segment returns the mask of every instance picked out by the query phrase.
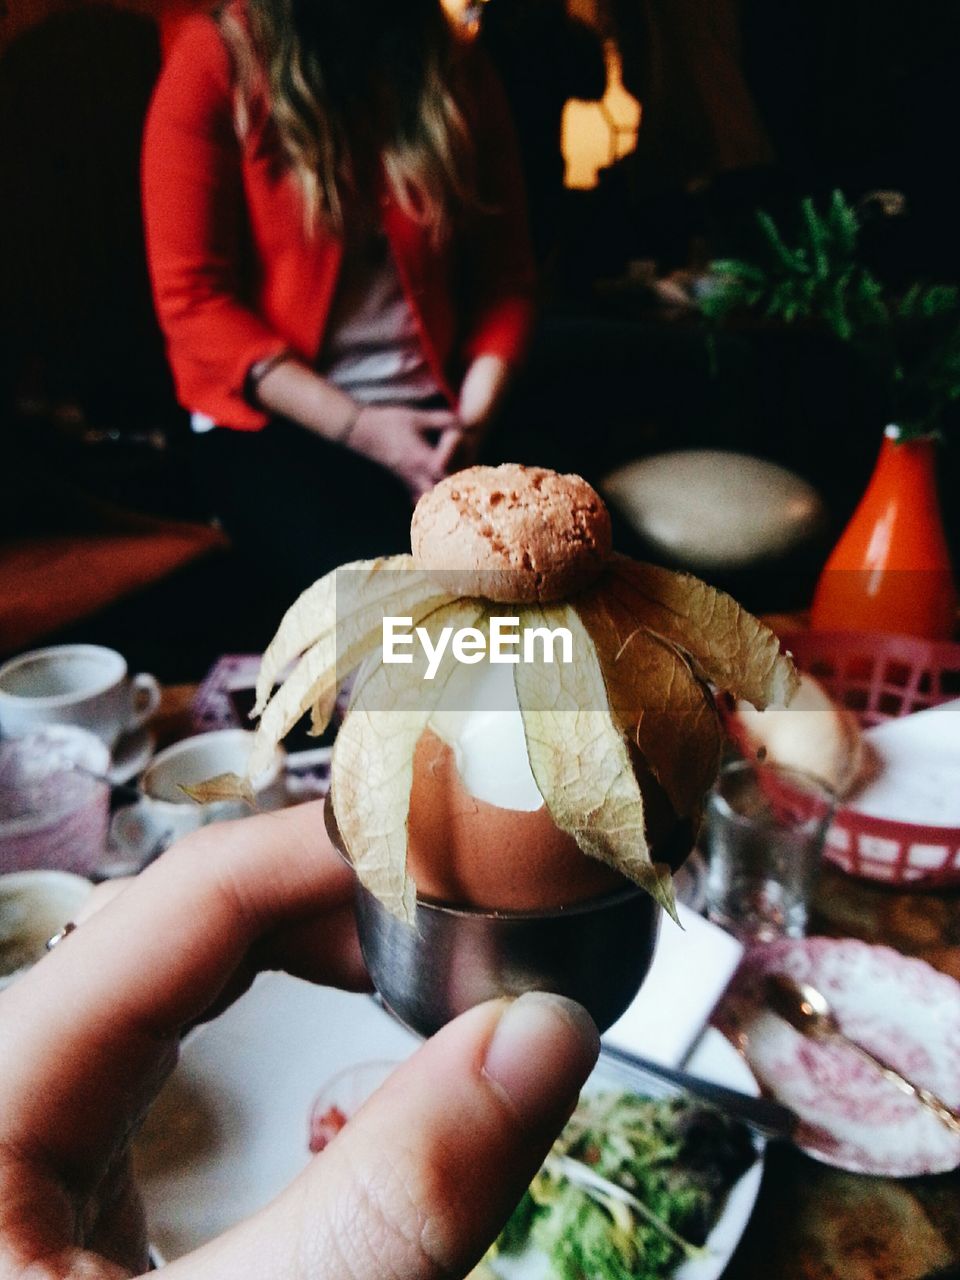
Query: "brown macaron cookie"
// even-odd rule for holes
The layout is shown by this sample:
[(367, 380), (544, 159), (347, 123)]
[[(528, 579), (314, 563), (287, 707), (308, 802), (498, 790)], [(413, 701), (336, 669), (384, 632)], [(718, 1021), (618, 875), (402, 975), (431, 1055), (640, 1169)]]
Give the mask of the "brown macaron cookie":
[(532, 603), (557, 601), (574, 595), (596, 581), (611, 553), (611, 525), (608, 511), (598, 493), (580, 476), (516, 464), (503, 464), (497, 467), (475, 466), (445, 479), (418, 501), (411, 524), (411, 542), (414, 559), (421, 568), (436, 572), (444, 588), (458, 596), (482, 596), (498, 602)]

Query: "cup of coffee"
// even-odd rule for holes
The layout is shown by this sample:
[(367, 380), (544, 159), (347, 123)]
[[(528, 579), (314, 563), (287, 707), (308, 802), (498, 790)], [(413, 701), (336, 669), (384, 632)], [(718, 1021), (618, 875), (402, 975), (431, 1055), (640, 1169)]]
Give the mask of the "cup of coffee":
[[(113, 842), (118, 860), (124, 861), (126, 871), (134, 870), (179, 838), (210, 823), (247, 816), (254, 810), (243, 799), (228, 799), (199, 804), (182, 790), (227, 772), (245, 776), (254, 734), (244, 729), (226, 729), (197, 735), (168, 747), (154, 757), (140, 779), (141, 800), (115, 815), (112, 827)], [(286, 754), (279, 747), (268, 769), (252, 780), (256, 811), (282, 808), (287, 800), (284, 772)]]
[(50, 724), (74, 725), (97, 735), (111, 750), (121, 736), (143, 726), (158, 707), (161, 689), (152, 675), (142, 673), (130, 676), (122, 654), (98, 645), (72, 644), (44, 648), (21, 654), (0, 666), (0, 736), (17, 737)]
[(88, 897), (93, 887), (89, 880), (67, 872), (48, 870), (34, 870), (0, 875), (0, 990), (11, 982), (45, 955), (45, 942), (73, 919)]

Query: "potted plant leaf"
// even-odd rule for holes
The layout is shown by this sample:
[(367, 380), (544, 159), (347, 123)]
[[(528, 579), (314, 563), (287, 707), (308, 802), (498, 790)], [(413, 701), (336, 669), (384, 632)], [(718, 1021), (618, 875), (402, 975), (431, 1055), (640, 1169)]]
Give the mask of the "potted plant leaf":
[(755, 258), (715, 260), (700, 303), (703, 313), (716, 325), (742, 317), (760, 317), (779, 325), (821, 329), (857, 351), (879, 384), (888, 413), (879, 459), (865, 494), (822, 572), (814, 598), (812, 623), (820, 629), (899, 631), (935, 639), (954, 635), (957, 599), (936, 488), (935, 447), (948, 425), (948, 409), (960, 396), (960, 289), (953, 285), (916, 283), (899, 293), (889, 289), (861, 259), (859, 213), (838, 190), (822, 212), (810, 197), (801, 202), (799, 232), (790, 240), (767, 212), (757, 212), (758, 246)]

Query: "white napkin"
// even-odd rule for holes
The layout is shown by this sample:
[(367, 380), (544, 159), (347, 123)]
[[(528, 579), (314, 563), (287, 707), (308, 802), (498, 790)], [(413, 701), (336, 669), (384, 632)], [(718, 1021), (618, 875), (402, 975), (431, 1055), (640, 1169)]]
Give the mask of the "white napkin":
[(958, 699), (927, 710), (889, 720), (866, 731), (864, 735), (878, 759), (879, 769), (876, 777), (846, 803), (849, 808), (875, 817), (934, 826), (960, 827), (960, 703)]
[(605, 1043), (634, 1052), (666, 1066), (677, 1066), (685, 1060), (740, 961), (743, 947), (734, 937), (679, 903), (678, 912), (683, 925), (682, 931), (670, 918), (664, 918), (652, 967), (639, 993), (626, 1011), (602, 1038)]

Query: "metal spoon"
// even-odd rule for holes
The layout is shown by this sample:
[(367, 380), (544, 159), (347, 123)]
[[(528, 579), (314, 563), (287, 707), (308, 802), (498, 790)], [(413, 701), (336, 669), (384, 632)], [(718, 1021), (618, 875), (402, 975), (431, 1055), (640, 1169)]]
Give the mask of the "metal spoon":
[(796, 982), (784, 974), (767, 974), (764, 983), (765, 996), (770, 1008), (803, 1035), (822, 1040), (831, 1039), (842, 1041), (878, 1069), (885, 1078), (903, 1092), (913, 1096), (933, 1113), (951, 1132), (960, 1135), (960, 1114), (932, 1092), (913, 1083), (888, 1063), (850, 1038), (843, 1032), (827, 999), (820, 991), (808, 984)]
[(128, 783), (121, 783), (113, 781), (109, 776), (90, 769), (76, 760), (65, 761), (64, 767), (65, 771), (73, 772), (105, 786), (109, 789), (112, 798), (119, 798), (131, 802), (139, 801), (143, 796), (137, 787)]

